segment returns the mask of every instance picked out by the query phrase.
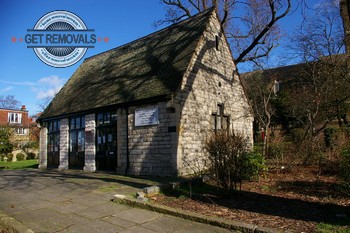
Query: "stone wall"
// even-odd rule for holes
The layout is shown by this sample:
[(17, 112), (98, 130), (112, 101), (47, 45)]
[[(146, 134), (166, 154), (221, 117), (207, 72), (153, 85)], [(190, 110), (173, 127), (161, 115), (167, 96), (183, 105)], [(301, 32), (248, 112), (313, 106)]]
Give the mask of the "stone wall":
[(126, 171), (127, 167), (127, 152), (128, 154), (127, 147), (128, 142), (127, 138), (127, 134), (129, 130), (128, 124), (127, 123), (127, 119), (130, 119), (127, 117), (128, 111), (127, 113), (128, 109), (126, 108), (121, 108), (117, 109), (117, 149), (118, 147), (117, 154), (117, 173), (123, 175), (128, 171)]
[(95, 114), (88, 114), (90, 115), (85, 115), (85, 165), (83, 169), (86, 171), (95, 171), (96, 169), (96, 165), (95, 160), (96, 152), (95, 139), (96, 129)]
[(47, 167), (47, 137), (48, 129), (42, 125), (40, 129), (40, 133), (39, 150), (39, 169), (46, 169)]
[(253, 135), (252, 124), (253, 120), (248, 103), (238, 76), (232, 56), (225, 38), (221, 31), (219, 22), (214, 14), (212, 19), (196, 51), (195, 56), (186, 73), (180, 90), (174, 99), (183, 106), (181, 110), (181, 120), (179, 126), (178, 163), (179, 175), (184, 175), (188, 173), (198, 172), (201, 165), (201, 158), (206, 154), (203, 150), (203, 143), (208, 136), (212, 133), (212, 114), (217, 113), (217, 109), (219, 104), (224, 106), (224, 114), (228, 116), (230, 121), (229, 128), (231, 132), (245, 136), (252, 146), (253, 140)]
[[(143, 108), (149, 105), (145, 105), (130, 107), (128, 109), (128, 127), (129, 165), (128, 174), (139, 175), (149, 175), (172, 176), (177, 175), (176, 166), (177, 168), (176, 160), (177, 138), (176, 126), (178, 120), (176, 112), (170, 112), (167, 108), (167, 102), (159, 102), (151, 106), (159, 107), (159, 124), (143, 126), (135, 126), (135, 112), (136, 108)], [(118, 123), (118, 131), (120, 136), (118, 145), (120, 145), (120, 151), (118, 154), (118, 169), (120, 174), (126, 167), (126, 141), (121, 139), (127, 135), (125, 124), (123, 127), (123, 119), (125, 119), (125, 110), (123, 114), (119, 114), (121, 119)]]
[(69, 120), (68, 118), (64, 118), (60, 120), (60, 139), (59, 158), (59, 170), (61, 170), (68, 169), (69, 163), (68, 165), (69, 155), (68, 156), (69, 148)]

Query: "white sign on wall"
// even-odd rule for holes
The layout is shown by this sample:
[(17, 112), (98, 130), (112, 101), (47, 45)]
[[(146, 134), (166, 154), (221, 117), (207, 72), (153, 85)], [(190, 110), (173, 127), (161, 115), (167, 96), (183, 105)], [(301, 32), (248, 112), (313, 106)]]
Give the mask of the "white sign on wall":
[(154, 125), (159, 124), (159, 116), (158, 118), (159, 111), (157, 106), (150, 106), (152, 107), (138, 108), (135, 111), (135, 126), (141, 126)]

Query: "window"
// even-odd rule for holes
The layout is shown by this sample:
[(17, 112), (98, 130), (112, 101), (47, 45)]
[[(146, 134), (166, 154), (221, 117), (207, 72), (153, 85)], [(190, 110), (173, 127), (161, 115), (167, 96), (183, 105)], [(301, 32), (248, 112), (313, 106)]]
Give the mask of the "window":
[(215, 37), (215, 42), (216, 50), (219, 50), (219, 38), (217, 34)]
[(116, 122), (117, 118), (117, 113), (115, 112), (104, 112), (102, 113), (98, 113), (97, 116), (97, 126), (107, 125), (114, 124)]
[(224, 105), (222, 104), (218, 104), (217, 107), (217, 111), (212, 114), (212, 120), (211, 118), (212, 124), (212, 130), (216, 131), (215, 132), (219, 130), (227, 130), (229, 126), (229, 118), (228, 116), (224, 114)]
[(14, 134), (15, 133), (17, 135), (28, 135), (29, 131), (29, 129), (23, 128), (15, 128)]
[(22, 113), (18, 113), (10, 112), (8, 114), (8, 122), (11, 123), (22, 123)]
[(59, 152), (60, 136), (60, 124), (58, 120), (56, 121), (54, 121), (48, 122), (48, 152)]
[(77, 116), (79, 117), (74, 117), (70, 118), (70, 142), (69, 151), (72, 152), (83, 152), (85, 149), (85, 117), (83, 116)]
[(274, 90), (273, 88), (274, 94), (277, 94), (280, 90), (280, 82), (276, 80), (274, 82)]

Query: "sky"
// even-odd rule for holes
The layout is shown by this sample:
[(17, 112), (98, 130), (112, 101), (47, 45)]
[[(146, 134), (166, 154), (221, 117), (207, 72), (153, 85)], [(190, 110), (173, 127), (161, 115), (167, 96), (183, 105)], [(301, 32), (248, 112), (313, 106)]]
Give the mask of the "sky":
[[(14, 95), (16, 99), (20, 101), (21, 105), (25, 105), (31, 116), (41, 111), (40, 103), (44, 102), (45, 98), (53, 96), (66, 82), (83, 61), (84, 59), (132, 41), (149, 34), (160, 29), (153, 26), (154, 22), (165, 17), (165, 9), (159, 0), (51, 0), (0, 0), (0, 92), (0, 96)], [(32, 48), (28, 48), (24, 41), (20, 42), (18, 38), (24, 38), (28, 29), (32, 29), (39, 19), (46, 14), (58, 10), (62, 10), (69, 11), (80, 17), (84, 22), (88, 29), (94, 29), (97, 37), (102, 38), (101, 42), (96, 42), (94, 48), (88, 49), (84, 57), (79, 62), (72, 66), (64, 68), (57, 68), (46, 65), (37, 57)], [(300, 16), (296, 13), (281, 21), (282, 29), (289, 31), (293, 29), (301, 20)], [(312, 4), (317, 3), (317, 0), (308, 0)], [(278, 51), (274, 54), (276, 60), (279, 56)]]

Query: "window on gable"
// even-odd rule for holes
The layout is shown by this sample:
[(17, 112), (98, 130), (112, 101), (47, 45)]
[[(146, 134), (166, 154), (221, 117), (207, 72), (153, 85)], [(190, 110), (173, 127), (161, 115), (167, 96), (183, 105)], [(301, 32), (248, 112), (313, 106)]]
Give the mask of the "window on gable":
[(10, 112), (8, 114), (8, 122), (11, 123), (22, 123), (22, 113), (18, 113)]
[(227, 130), (229, 126), (229, 118), (228, 116), (224, 114), (224, 105), (222, 104), (218, 104), (217, 107), (217, 111), (213, 113), (211, 118), (212, 124), (212, 130), (214, 130), (216, 132), (220, 130)]
[(215, 42), (216, 50), (219, 50), (219, 38), (217, 34), (215, 37)]

